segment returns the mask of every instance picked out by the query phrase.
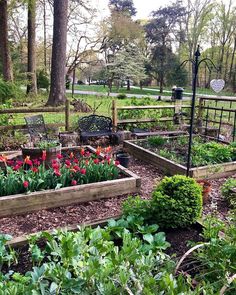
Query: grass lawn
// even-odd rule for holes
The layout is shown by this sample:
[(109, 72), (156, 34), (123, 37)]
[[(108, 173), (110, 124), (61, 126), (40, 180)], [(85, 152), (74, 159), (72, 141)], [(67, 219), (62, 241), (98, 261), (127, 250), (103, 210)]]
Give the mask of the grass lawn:
[[(155, 95), (157, 96), (161, 94), (157, 91), (153, 90), (149, 89), (151, 90), (132, 89), (132, 87), (130, 91), (127, 91), (126, 87), (121, 88), (117, 89), (116, 87), (112, 87), (112, 93), (132, 94), (149, 95)], [(108, 92), (108, 88), (107, 86), (105, 87), (102, 85), (75, 85), (75, 88), (76, 90), (85, 91), (97, 92), (106, 93)], [(164, 93), (160, 95), (163, 96), (169, 96), (172, 94), (168, 93)]]
[[(159, 91), (156, 91), (160, 89), (159, 88), (158, 86), (145, 86), (144, 89), (132, 89), (132, 87), (130, 91), (127, 91), (126, 87), (121, 88), (117, 89), (116, 87), (112, 87), (112, 92), (115, 93), (135, 94), (150, 95), (160, 95)], [(75, 85), (75, 89), (77, 90), (86, 91), (90, 91), (102, 93), (107, 93), (108, 91), (108, 86), (104, 87), (103, 85)], [(218, 96), (212, 89), (201, 88), (197, 88), (197, 92), (198, 94), (209, 95), (214, 95)], [(223, 90), (220, 94), (219, 96), (231, 96), (236, 96), (236, 94), (229, 91)], [(192, 91), (191, 87), (184, 87), (184, 94), (185, 96), (189, 96), (191, 95), (185, 93), (192, 93)], [(171, 93), (167, 93), (165, 92), (161, 94), (161, 96), (171, 96)], [(163, 90), (171, 91), (171, 87), (168, 87)], [(151, 90), (147, 90), (148, 87)], [(157, 89), (155, 90), (152, 89)]]
[[(112, 115), (112, 100), (116, 98), (112, 97), (103, 96), (85, 95), (80, 95), (76, 94), (74, 98), (79, 98), (83, 100), (92, 107), (92, 110), (96, 110), (96, 114), (103, 115), (111, 117)], [(43, 113), (44, 118), (46, 123), (61, 123), (65, 122), (65, 116), (64, 112), (60, 112), (56, 113)], [(46, 104), (47, 98), (47, 94), (45, 93), (40, 95), (36, 98), (34, 98), (34, 102), (32, 104), (32, 99), (27, 98), (24, 102), (30, 105), (28, 106), (35, 107), (41, 107)], [(70, 124), (72, 128), (76, 128), (77, 124), (78, 118), (83, 116), (90, 115), (87, 113), (71, 113)], [(25, 124), (24, 117), (29, 116), (34, 114), (14, 114), (12, 123), (15, 125), (20, 124)], [(124, 106), (131, 105), (131, 98), (127, 98), (123, 99), (116, 99), (117, 106)], [(152, 105), (156, 104), (161, 105), (171, 104), (171, 102), (166, 102), (153, 100)], [(69, 98), (72, 96), (67, 93), (67, 97)], [(138, 99), (142, 101), (142, 99)], [(71, 109), (73, 110), (73, 106)]]

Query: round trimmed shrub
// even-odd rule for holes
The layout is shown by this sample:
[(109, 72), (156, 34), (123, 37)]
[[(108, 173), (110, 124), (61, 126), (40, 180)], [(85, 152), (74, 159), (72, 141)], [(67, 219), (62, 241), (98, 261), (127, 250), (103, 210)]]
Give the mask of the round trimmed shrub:
[(156, 188), (153, 193), (151, 203), (151, 207), (153, 211), (155, 221), (160, 227), (167, 228), (185, 227), (190, 225), (194, 223), (201, 216), (202, 210), (202, 189), (200, 185), (193, 179), (188, 177), (179, 175), (176, 175), (172, 177), (165, 177)]

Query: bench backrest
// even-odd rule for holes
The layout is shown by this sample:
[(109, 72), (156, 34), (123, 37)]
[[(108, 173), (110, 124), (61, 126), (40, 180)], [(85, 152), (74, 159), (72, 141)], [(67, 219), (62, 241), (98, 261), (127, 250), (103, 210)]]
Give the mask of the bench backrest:
[(84, 132), (89, 131), (87, 132), (100, 131), (109, 131), (109, 133), (112, 129), (112, 122), (111, 118), (103, 116), (93, 115), (89, 115), (91, 116), (86, 116), (79, 119), (78, 123), (80, 131)]
[(30, 134), (32, 140), (34, 140), (37, 138), (43, 139), (47, 139), (48, 137), (48, 136), (45, 124), (44, 119), (42, 115), (33, 115), (35, 116), (25, 117), (25, 119), (29, 134)]

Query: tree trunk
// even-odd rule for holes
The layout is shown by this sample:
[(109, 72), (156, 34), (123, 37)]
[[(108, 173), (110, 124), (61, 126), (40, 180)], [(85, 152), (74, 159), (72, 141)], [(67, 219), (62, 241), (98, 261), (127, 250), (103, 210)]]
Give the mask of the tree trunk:
[(7, 0), (0, 0), (0, 54), (2, 62), (3, 70), (3, 79), (6, 81), (13, 81), (13, 76), (11, 59), (9, 47), (8, 38), (8, 25), (7, 21), (8, 17), (7, 8)]
[(44, 0), (43, 5), (43, 20), (44, 26), (43, 24), (44, 38), (44, 68), (46, 74), (47, 72), (47, 35), (46, 20), (46, 0)]
[(233, 68), (235, 59), (236, 47), (236, 35), (234, 38), (234, 44), (231, 60), (229, 74), (229, 79), (232, 89), (234, 88), (233, 81), (234, 80), (233, 77)]
[(28, 0), (28, 77), (27, 90), (27, 94), (31, 93), (36, 95), (37, 93), (37, 87), (36, 66), (36, 37), (36, 0)]
[(130, 91), (130, 79), (127, 79), (127, 91)]
[(67, 24), (68, 4), (68, 0), (58, 0), (54, 2), (54, 11), (53, 34), (52, 58), (51, 65), (51, 84), (49, 98), (46, 105), (56, 106), (64, 103), (66, 99), (65, 92), (65, 85), (66, 63), (66, 52), (67, 30)]

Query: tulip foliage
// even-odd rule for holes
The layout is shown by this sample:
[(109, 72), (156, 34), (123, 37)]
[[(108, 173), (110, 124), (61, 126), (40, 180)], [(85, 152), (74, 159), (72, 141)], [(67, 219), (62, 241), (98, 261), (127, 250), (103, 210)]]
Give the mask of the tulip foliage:
[(5, 166), (5, 169), (0, 170), (0, 196), (4, 196), (38, 191), (50, 189), (59, 189), (59, 188), (91, 183), (117, 179), (119, 175), (118, 162), (113, 160), (110, 156), (110, 148), (105, 149), (106, 154), (104, 158), (100, 158), (101, 148), (99, 147), (94, 155), (84, 149), (80, 149), (79, 156), (71, 153), (66, 157), (58, 153), (57, 159), (52, 161), (50, 168), (45, 168), (46, 151), (43, 151), (42, 156), (38, 159), (31, 160), (28, 156), (24, 160), (8, 161), (3, 155), (0, 160), (4, 162)]

